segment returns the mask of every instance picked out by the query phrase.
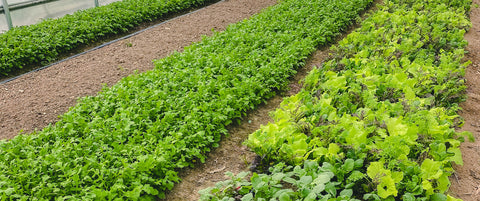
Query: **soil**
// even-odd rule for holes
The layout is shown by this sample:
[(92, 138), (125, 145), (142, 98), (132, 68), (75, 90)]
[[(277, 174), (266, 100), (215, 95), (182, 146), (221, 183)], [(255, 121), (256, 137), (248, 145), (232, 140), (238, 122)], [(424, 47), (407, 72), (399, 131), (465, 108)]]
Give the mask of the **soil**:
[[(452, 184), (450, 190), (451, 195), (464, 200), (465, 201), (480, 201), (480, 9), (476, 6), (472, 6), (470, 17), (473, 27), (465, 34), (465, 38), (468, 42), (466, 58), (473, 63), (466, 68), (467, 92), (468, 100), (460, 105), (463, 109), (460, 114), (464, 118), (465, 122), (464, 126), (459, 131), (468, 131), (472, 132), (476, 139), (476, 142), (468, 142), (462, 143), (461, 148), (464, 163), (463, 167), (458, 165), (454, 166), (456, 172), (451, 176), (450, 180)], [(474, 5), (480, 5), (480, 0), (473, 0)]]
[(183, 47), (200, 40), (202, 35), (210, 35), (212, 30), (221, 31), (229, 24), (243, 20), (271, 5), (276, 4), (277, 0), (226, 0), (207, 7), (192, 14), (178, 18), (125, 40), (120, 41), (40, 71), (25, 75), (13, 81), (0, 85), (0, 139), (10, 139), (20, 133), (30, 133), (35, 130), (40, 130), (49, 124), (55, 123), (60, 115), (76, 104), (77, 98), (94, 95), (100, 91), (104, 85), (111, 86), (122, 78), (136, 71), (141, 72), (154, 68), (152, 60), (167, 56), (175, 51), (182, 51)]

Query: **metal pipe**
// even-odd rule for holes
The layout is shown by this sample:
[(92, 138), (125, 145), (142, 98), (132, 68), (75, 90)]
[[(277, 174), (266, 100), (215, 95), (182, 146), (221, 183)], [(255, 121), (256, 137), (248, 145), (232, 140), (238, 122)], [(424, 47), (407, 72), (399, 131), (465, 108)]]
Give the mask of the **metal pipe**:
[(6, 19), (9, 29), (12, 29), (13, 27), (13, 25), (9, 9), (9, 4), (8, 6), (7, 0), (2, 0), (2, 2), (6, 18)]
[[(31, 1), (26, 1), (22, 2), (14, 3), (9, 4), (9, 10), (12, 11), (28, 7), (34, 6), (40, 4), (56, 1), (60, 1), (58, 0), (29, 0)], [(3, 6), (0, 6), (0, 13), (4, 13), (4, 9)]]
[(98, 0), (94, 0), (95, 4), (95, 7), (99, 7), (99, 1)]

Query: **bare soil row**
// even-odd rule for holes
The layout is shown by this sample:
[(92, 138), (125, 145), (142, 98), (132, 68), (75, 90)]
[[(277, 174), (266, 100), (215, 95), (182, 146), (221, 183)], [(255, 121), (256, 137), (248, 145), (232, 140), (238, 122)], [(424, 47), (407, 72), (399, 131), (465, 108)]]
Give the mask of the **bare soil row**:
[(466, 120), (462, 131), (469, 131), (473, 133), (476, 139), (476, 142), (468, 142), (462, 143), (461, 148), (464, 164), (463, 166), (454, 166), (456, 172), (449, 178), (452, 184), (450, 191), (452, 195), (465, 201), (480, 201), (480, 8), (477, 6), (480, 4), (480, 0), (473, 0), (470, 17), (472, 24), (472, 28), (465, 34), (465, 38), (468, 42), (466, 58), (473, 63), (467, 67), (466, 74), (467, 94), (468, 100), (460, 105), (463, 109), (460, 115)]

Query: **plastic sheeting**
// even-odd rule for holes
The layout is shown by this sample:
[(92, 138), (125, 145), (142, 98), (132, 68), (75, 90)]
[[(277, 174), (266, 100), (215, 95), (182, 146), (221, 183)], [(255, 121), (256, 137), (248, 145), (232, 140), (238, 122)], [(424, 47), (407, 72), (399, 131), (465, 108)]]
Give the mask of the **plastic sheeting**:
[[(12, 20), (13, 26), (21, 26), (33, 24), (37, 23), (44, 19), (61, 17), (67, 14), (71, 14), (78, 10), (82, 10), (90, 8), (95, 7), (94, 0), (60, 0), (39, 4), (33, 5), (28, 7), (12, 10), (10, 12)], [(5, 18), (5, 14), (3, 12), (0, 16), (0, 34), (8, 30), (8, 26)], [(100, 6), (108, 4), (119, 0), (99, 0)], [(7, 0), (9, 5), (17, 3), (25, 2), (25, 0)]]

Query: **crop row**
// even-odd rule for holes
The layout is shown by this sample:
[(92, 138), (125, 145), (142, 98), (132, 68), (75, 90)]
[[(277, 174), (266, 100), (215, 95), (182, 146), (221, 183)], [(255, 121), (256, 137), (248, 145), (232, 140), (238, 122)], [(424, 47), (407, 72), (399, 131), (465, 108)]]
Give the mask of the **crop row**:
[[(458, 133), (454, 129), (462, 126), (462, 119), (457, 113), (460, 108), (457, 104), (465, 99), (465, 85), (464, 81), (465, 67), (470, 63), (462, 61), (467, 43), (462, 37), (471, 25), (467, 17), (471, 0), (433, 0), (429, 1), (415, 0), (385, 0), (383, 5), (363, 22), (361, 27), (333, 47), (334, 56), (320, 67), (313, 69), (305, 79), (301, 92), (285, 99), (273, 115), (274, 121), (249, 136), (245, 143), (263, 159), (265, 174), (255, 174), (248, 180), (243, 179), (244, 173), (214, 187), (202, 191), (202, 200), (227, 200), (241, 196), (245, 200), (267, 200), (273, 199), (289, 200), (456, 200), (445, 194), (450, 185), (449, 177), (453, 171), (452, 163), (463, 164), (459, 146), (466, 136), (473, 141), (471, 133), (465, 132)], [(281, 163), (267, 171), (268, 164), (273, 162)], [(283, 163), (297, 166), (287, 168)]]
[(183, 53), (176, 53), (166, 58), (155, 61), (155, 69), (146, 73), (132, 75), (123, 79), (111, 88), (105, 88), (97, 96), (83, 98), (53, 126), (47, 127), (40, 132), (28, 135), (20, 135), (10, 141), (0, 143), (0, 197), (23, 200), (115, 200), (148, 200), (160, 197), (178, 181), (177, 171), (181, 168), (192, 165), (198, 160), (204, 162), (206, 153), (216, 146), (222, 135), (227, 133), (225, 127), (274, 94), (276, 90), (284, 88), (288, 79), (316, 48), (329, 42), (351, 23), (370, 4), (372, 0), (354, 0), (350, 1), (336, 0), (286, 0), (249, 19), (227, 27), (226, 31), (203, 38), (201, 42), (186, 47)]
[(95, 42), (112, 35), (123, 33), (143, 22), (151, 21), (157, 19), (197, 6), (213, 1), (211, 0), (131, 0), (116, 2), (108, 5), (76, 12), (57, 19), (47, 19), (37, 24), (13, 28), (5, 33), (0, 35), (0, 76), (4, 76), (23, 68), (35, 65), (49, 63), (57, 59), (60, 54), (68, 52), (84, 44)]

